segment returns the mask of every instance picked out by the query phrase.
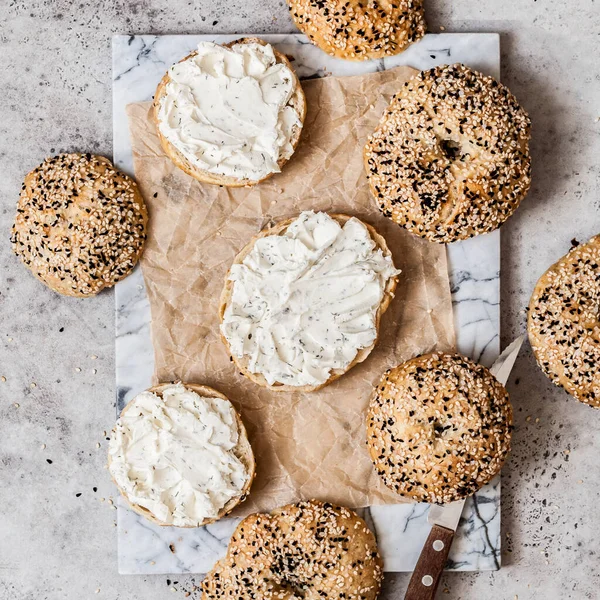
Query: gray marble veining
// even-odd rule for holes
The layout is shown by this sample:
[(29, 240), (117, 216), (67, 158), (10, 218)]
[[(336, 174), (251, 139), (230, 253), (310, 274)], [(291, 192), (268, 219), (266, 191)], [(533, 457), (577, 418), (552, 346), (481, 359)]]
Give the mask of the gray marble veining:
[[(499, 231), (448, 247), (449, 266), (459, 351), (489, 365), (499, 353)], [(422, 69), (449, 62), (463, 62), (492, 75), (499, 76), (499, 37), (495, 34), (431, 34), (399, 56), (361, 63), (342, 61), (327, 56), (300, 35), (275, 35), (263, 37), (294, 58), (293, 65), (301, 78), (354, 75), (406, 65)], [(121, 504), (119, 508), (119, 572), (124, 573), (206, 573), (225, 551), (229, 537), (238, 521), (226, 519), (207, 527), (190, 530), (156, 527)], [(200, 39), (224, 43), (240, 36), (114, 36), (113, 41), (113, 77), (114, 155), (116, 164), (127, 172), (134, 172), (125, 110), (128, 103), (150, 99), (158, 82), (168, 67), (191, 51)], [(116, 335), (117, 407), (119, 411), (137, 393), (150, 385), (153, 368), (149, 306), (140, 269), (116, 287)], [(500, 567), (500, 482), (498, 478), (467, 501), (450, 557), (449, 568), (453, 570), (492, 570)], [(426, 504), (399, 504), (366, 508), (360, 511), (376, 533), (387, 571), (412, 571), (429, 530)]]

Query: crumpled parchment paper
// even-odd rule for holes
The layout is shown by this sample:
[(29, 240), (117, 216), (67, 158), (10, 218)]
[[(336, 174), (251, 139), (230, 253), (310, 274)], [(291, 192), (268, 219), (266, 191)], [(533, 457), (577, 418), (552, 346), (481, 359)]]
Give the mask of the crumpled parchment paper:
[[(361, 154), (367, 137), (374, 129), (391, 97), (416, 71), (403, 67), (362, 76), (316, 79), (303, 82), (309, 108), (299, 147), (282, 172), (253, 188), (234, 189), (199, 183), (175, 167), (163, 152), (149, 114), (150, 102), (128, 105), (136, 177), (150, 212), (149, 236), (141, 263), (151, 306), (156, 382), (178, 380), (210, 385), (228, 396), (238, 409), (247, 428), (257, 461), (257, 474), (248, 499), (232, 514), (239, 516), (258, 510), (265, 511), (299, 499), (316, 498), (354, 507), (404, 501), (382, 485), (367, 454), (364, 418), (371, 392), (386, 369), (416, 355), (436, 349), (449, 351), (454, 345), (453, 320), (445, 248), (414, 236), (381, 215), (369, 193)], [(268, 223), (290, 217), (308, 209), (351, 214), (373, 225), (387, 240), (396, 266), (402, 270), (394, 300), (382, 319), (378, 343), (368, 359), (325, 388), (314, 393), (274, 392), (261, 388), (238, 373), (220, 338), (218, 310), (220, 296), (227, 271), (239, 250)]]

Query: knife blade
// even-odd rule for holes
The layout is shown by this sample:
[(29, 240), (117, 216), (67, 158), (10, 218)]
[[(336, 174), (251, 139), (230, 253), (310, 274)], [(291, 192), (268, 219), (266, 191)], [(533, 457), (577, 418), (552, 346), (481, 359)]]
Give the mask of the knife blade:
[[(466, 498), (465, 499), (443, 505), (431, 505), (428, 514), (428, 522), (433, 526), (422, 551), (412, 576), (404, 600), (433, 600), (449, 553), (454, 534), (458, 526)], [(524, 340), (523, 334), (507, 346), (489, 370), (501, 384), (505, 385), (509, 377)]]

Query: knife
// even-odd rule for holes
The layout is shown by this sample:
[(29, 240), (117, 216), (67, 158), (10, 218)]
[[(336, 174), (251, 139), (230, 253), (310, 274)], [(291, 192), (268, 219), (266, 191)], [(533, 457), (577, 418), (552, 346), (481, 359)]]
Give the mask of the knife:
[[(432, 505), (429, 510), (428, 522), (433, 526), (421, 553), (412, 576), (404, 600), (433, 600), (435, 596), (449, 553), (455, 532), (459, 523), (463, 508), (466, 499), (442, 505)], [(520, 336), (507, 347), (501, 354), (490, 369), (491, 373), (504, 385), (507, 381), (511, 372), (524, 340), (524, 336)]]

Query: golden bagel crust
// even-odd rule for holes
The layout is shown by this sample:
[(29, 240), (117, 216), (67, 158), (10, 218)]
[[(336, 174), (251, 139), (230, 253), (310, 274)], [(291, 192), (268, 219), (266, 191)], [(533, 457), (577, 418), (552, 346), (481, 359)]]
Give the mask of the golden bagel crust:
[(577, 246), (546, 271), (537, 283), (529, 303), (528, 327), (529, 339), (538, 363), (543, 371), (555, 384), (560, 386), (578, 400), (600, 409), (600, 326), (598, 312), (600, 301), (600, 235), (596, 235), (588, 243)]
[[(397, 276), (389, 279), (384, 290), (382, 301), (376, 314), (376, 321), (377, 337), (370, 346), (359, 350), (354, 360), (343, 370), (333, 370), (328, 380), (322, 384), (315, 386), (294, 386), (282, 384), (270, 385), (261, 373), (251, 373), (247, 367), (248, 360), (244, 357), (240, 358), (233, 356), (227, 339), (221, 333), (221, 338), (226, 346), (231, 358), (240, 372), (256, 384), (274, 391), (290, 391), (309, 392), (319, 390), (340, 377), (354, 366), (364, 361), (369, 355), (377, 342), (381, 316), (384, 314), (393, 298), (397, 283)], [(258, 239), (272, 235), (282, 235), (287, 229), (298, 217), (296, 216), (264, 229), (247, 244), (234, 259), (233, 264), (241, 264), (252, 249)], [(227, 271), (224, 287), (221, 295), (219, 311), (221, 324), (226, 310), (231, 300), (233, 292), (233, 282), (229, 280), (230, 269)], [(361, 221), (368, 231), (377, 248), (381, 249), (384, 255), (392, 257), (385, 240), (371, 225)], [(342, 226), (352, 217), (348, 215), (327, 213)]]
[(499, 472), (509, 452), (512, 428), (512, 409), (506, 390), (486, 368), (460, 355), (439, 353), (420, 356), (387, 371), (373, 393), (367, 415), (367, 443), (375, 468), (386, 485), (396, 493), (416, 501), (432, 503), (446, 503), (464, 498), (476, 492)]
[(304, 598), (304, 600), (375, 600), (379, 593), (383, 576), (382, 561), (378, 552), (375, 538), (362, 519), (348, 509), (313, 500), (285, 506), (269, 514), (252, 514), (239, 524), (230, 541), (226, 557), (220, 560), (202, 582), (202, 600), (275, 600)]
[[(236, 454), (248, 471), (249, 477), (239, 497), (232, 498), (219, 512), (216, 518), (206, 519), (197, 525), (177, 526), (181, 528), (192, 528), (204, 526), (215, 522), (227, 515), (238, 505), (246, 499), (255, 475), (255, 460), (245, 427), (238, 412), (234, 408), (239, 435), (238, 444)], [(157, 525), (161, 526), (176, 527), (175, 525), (163, 522), (158, 519), (147, 508), (132, 503), (113, 478), (114, 482), (122, 496), (132, 510)], [(227, 397), (209, 386), (187, 383), (182, 383), (184, 387), (197, 393), (202, 398), (219, 398), (229, 402)], [(164, 388), (173, 384), (163, 383), (152, 387), (147, 390), (161, 397)], [(132, 407), (133, 400), (122, 409), (121, 416)], [(111, 458), (109, 453), (107, 463), (110, 470)]]
[[(242, 179), (213, 173), (198, 167), (193, 164), (162, 135), (159, 126), (159, 115), (160, 105), (166, 93), (166, 88), (170, 80), (168, 71), (160, 82), (155, 93), (151, 114), (156, 127), (156, 131), (164, 151), (176, 166), (189, 175), (202, 182), (229, 187), (240, 187), (256, 185), (275, 174), (271, 173), (259, 180)], [(306, 100), (300, 82), (293, 69), (287, 57), (273, 48), (277, 63), (283, 63), (290, 69), (295, 83), (295, 90), (288, 104), (294, 108), (301, 124), (294, 132), (291, 144), (295, 151), (297, 147), (306, 115)], [(253, 43), (265, 46), (270, 44), (258, 38), (242, 38), (223, 45), (228, 48), (238, 44), (248, 44)], [(279, 159), (278, 164), (281, 170), (291, 157)], [(178, 62), (183, 62), (195, 56), (198, 52), (192, 52)]]
[(363, 60), (380, 58), (400, 53), (410, 44), (422, 38), (426, 31), (423, 0), (287, 0), (292, 17), (298, 27), (316, 45), (329, 54), (338, 58), (353, 60)]
[(146, 237), (147, 211), (142, 197), (134, 181), (114, 168), (109, 159), (89, 154), (63, 154), (48, 158), (26, 176), (21, 191), (11, 238), (13, 250), (38, 279), (60, 294), (77, 297), (89, 297), (125, 278), (133, 269), (142, 253)]
[(405, 84), (392, 100), (374, 133), (369, 138), (364, 151), (364, 159), (371, 192), (383, 214), (415, 234), (437, 243), (448, 243), (495, 230), (512, 215), (529, 190), (531, 179), (531, 164), (529, 152), (530, 124), (529, 117), (508, 89), (492, 78), (476, 72), (461, 64), (437, 67), (420, 73)]

